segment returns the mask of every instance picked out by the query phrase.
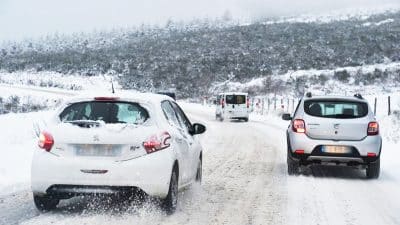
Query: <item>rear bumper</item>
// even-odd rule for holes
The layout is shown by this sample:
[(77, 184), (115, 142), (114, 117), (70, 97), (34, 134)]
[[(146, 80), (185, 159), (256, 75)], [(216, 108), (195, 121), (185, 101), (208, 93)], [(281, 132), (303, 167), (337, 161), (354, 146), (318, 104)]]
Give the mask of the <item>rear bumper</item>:
[[(76, 194), (80, 192), (84, 194), (108, 192), (108, 189), (112, 190), (114, 186), (114, 190), (121, 188), (142, 190), (150, 196), (165, 197), (168, 192), (170, 178), (173, 165), (173, 151), (168, 149), (131, 160), (120, 162), (116, 162), (109, 159), (96, 159), (89, 157), (60, 157), (38, 149), (34, 155), (32, 164), (31, 185), (32, 191), (36, 194), (46, 194), (53, 191), (54, 187), (80, 187), (71, 190)], [(82, 171), (98, 171), (108, 171), (104, 173), (88, 173)]]
[[(312, 139), (303, 134), (293, 133), (288, 133), (288, 139), (289, 155), (292, 159), (300, 162), (304, 165), (311, 164), (330, 164), (354, 166), (362, 165), (366, 165), (379, 159), (381, 153), (382, 141), (381, 137), (379, 135), (375, 136), (368, 136), (360, 141), (344, 141), (320, 140)], [(351, 152), (347, 154), (331, 154), (322, 152), (321, 149), (325, 145), (332, 145), (347, 146), (351, 148)], [(296, 154), (295, 150), (304, 150), (304, 154)], [(368, 156), (368, 153), (375, 153), (375, 156)]]
[(229, 119), (236, 119), (247, 118), (249, 117), (249, 113), (248, 112), (236, 111), (232, 111), (226, 110), (224, 113), (223, 117)]

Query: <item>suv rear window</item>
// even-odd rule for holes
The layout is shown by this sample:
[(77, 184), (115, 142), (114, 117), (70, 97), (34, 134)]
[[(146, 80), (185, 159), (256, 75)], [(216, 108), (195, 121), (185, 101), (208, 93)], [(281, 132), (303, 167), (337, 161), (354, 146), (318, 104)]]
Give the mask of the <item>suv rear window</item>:
[(145, 122), (149, 117), (148, 111), (137, 103), (123, 102), (87, 101), (89, 102), (84, 102), (74, 103), (65, 108), (59, 116), (60, 120), (64, 122), (91, 120), (92, 121), (103, 121), (106, 123), (128, 123), (141, 124)]
[(246, 95), (226, 95), (226, 104), (246, 104)]
[(358, 118), (365, 117), (368, 113), (368, 107), (367, 103), (359, 102), (348, 101), (332, 100), (309, 100), (304, 102), (304, 111), (309, 115), (317, 117), (332, 118), (341, 118), (345, 119), (350, 118)]

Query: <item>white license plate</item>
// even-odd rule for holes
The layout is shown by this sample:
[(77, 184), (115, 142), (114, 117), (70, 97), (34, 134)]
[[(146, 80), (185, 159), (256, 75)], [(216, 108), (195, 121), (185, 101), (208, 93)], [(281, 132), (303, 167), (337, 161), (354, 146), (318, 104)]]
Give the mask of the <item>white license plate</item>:
[(77, 145), (79, 146), (75, 146), (75, 151), (76, 155), (81, 156), (93, 156), (108, 157), (112, 157), (120, 155), (121, 151), (121, 150), (120, 146), (112, 145)]
[(342, 154), (346, 154), (351, 153), (351, 148), (347, 146), (335, 146), (331, 145), (333, 146), (322, 146), (322, 152), (327, 153)]

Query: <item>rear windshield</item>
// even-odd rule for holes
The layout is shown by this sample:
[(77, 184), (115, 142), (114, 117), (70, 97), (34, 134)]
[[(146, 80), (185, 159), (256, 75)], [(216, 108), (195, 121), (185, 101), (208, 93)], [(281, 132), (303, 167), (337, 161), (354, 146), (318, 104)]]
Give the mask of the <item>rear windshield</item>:
[(246, 104), (246, 95), (226, 95), (226, 104)]
[(59, 116), (60, 120), (64, 122), (81, 121), (89, 120), (92, 121), (103, 121), (106, 123), (126, 123), (141, 124), (145, 122), (149, 117), (148, 111), (137, 103), (123, 102), (114, 102), (92, 101), (87, 102), (81, 102), (72, 104), (65, 108)]
[(309, 100), (304, 102), (304, 109), (306, 113), (312, 116), (328, 118), (356, 118), (365, 117), (368, 113), (368, 107), (367, 103), (359, 102), (348, 101), (326, 100)]

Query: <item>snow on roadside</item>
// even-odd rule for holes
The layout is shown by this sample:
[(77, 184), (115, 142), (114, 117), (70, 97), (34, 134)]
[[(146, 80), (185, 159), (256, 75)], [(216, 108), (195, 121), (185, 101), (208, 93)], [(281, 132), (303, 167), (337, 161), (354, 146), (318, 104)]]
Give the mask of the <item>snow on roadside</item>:
[(0, 122), (3, 131), (0, 137), (0, 143), (2, 143), (2, 147), (0, 150), (2, 157), (0, 157), (0, 195), (5, 195), (20, 191), (29, 189), (30, 185), (30, 175), (31, 161), (33, 154), (33, 148), (37, 143), (37, 139), (33, 130), (33, 125), (34, 121), (42, 120), (50, 115), (51, 111), (41, 111), (43, 112), (26, 113), (16, 114), (12, 113), (0, 116)]

